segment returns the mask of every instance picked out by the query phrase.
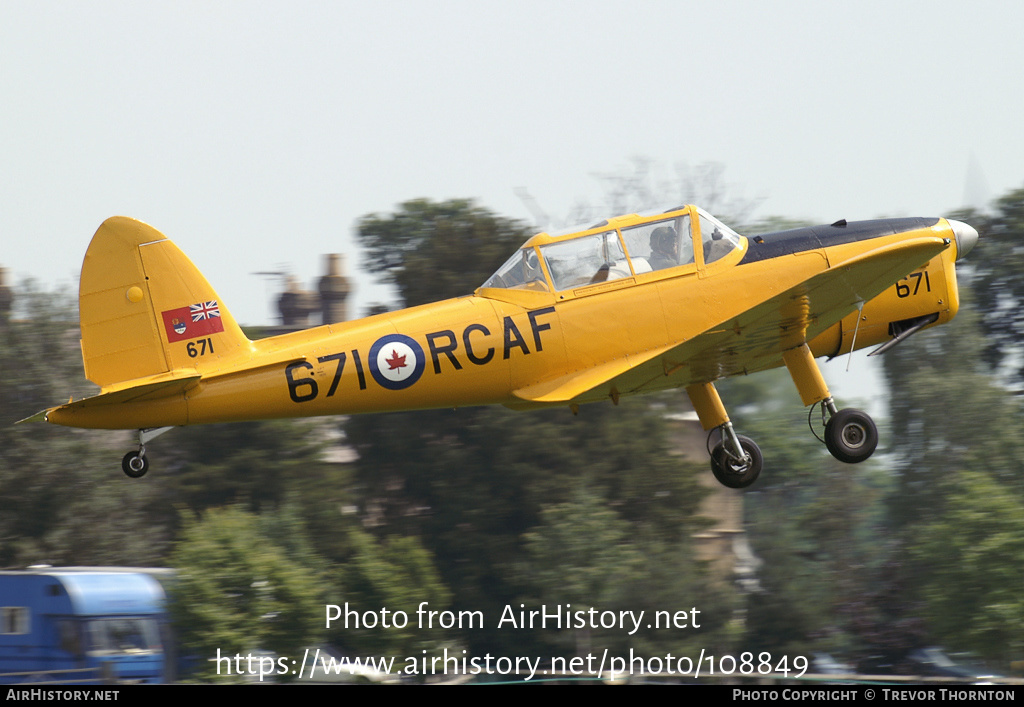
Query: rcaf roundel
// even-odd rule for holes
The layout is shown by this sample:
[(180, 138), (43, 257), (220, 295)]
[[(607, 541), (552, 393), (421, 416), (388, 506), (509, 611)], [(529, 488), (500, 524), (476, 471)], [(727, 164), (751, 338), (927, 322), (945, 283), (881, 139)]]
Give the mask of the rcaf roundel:
[(372, 376), (379, 385), (390, 390), (400, 390), (413, 385), (421, 376), (425, 367), (425, 357), (421, 346), (410, 337), (398, 333), (379, 338), (372, 346), (369, 355), (369, 365)]

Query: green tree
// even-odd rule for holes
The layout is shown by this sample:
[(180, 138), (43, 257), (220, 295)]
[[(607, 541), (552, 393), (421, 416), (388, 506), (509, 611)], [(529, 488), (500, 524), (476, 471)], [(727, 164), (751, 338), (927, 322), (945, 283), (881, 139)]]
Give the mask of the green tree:
[[(171, 559), (178, 576), (171, 590), (170, 607), (181, 644), (181, 654), (194, 656), (198, 661), (200, 679), (216, 680), (221, 664), (212, 659), (263, 650), (287, 657), (298, 655), (319, 637), (323, 624), (323, 587), (316, 573), (288, 559), (280, 547), (274, 544), (261, 529), (259, 518), (236, 507), (209, 510), (201, 519), (191, 516), (186, 522)], [(302, 533), (301, 526), (296, 525), (291, 532)]]
[[(706, 566), (693, 557), (692, 548), (685, 539), (659, 533), (657, 528), (623, 518), (597, 490), (601, 485), (582, 475), (564, 502), (547, 504), (541, 508), (539, 523), (523, 536), (526, 551), (520, 570), (532, 594), (522, 598), (527, 609), (561, 606), (567, 612), (605, 611), (643, 613), (643, 624), (634, 631), (589, 626), (546, 632), (548, 651), (582, 655), (605, 648), (622, 653), (632, 649), (642, 656), (669, 653), (687, 654), (694, 648), (730, 650), (736, 605), (734, 593), (723, 590), (725, 583), (711, 577)], [(686, 625), (652, 627), (658, 611), (687, 612)]]
[(934, 636), (944, 644), (970, 650), (987, 659), (1004, 666), (1024, 655), (1024, 601), (1020, 589), (1024, 584), (1024, 501), (1007, 490), (986, 472), (955, 470), (949, 482), (949, 496), (942, 516), (934, 516), (912, 529), (909, 549), (918, 569), (918, 580), (925, 606), (925, 617)]
[[(432, 556), (415, 537), (391, 536), (381, 540), (358, 528), (350, 528), (349, 533), (353, 554), (334, 572), (338, 578), (328, 596), (330, 603), (342, 607), (343, 617), (335, 622), (330, 636), (331, 642), (355, 653), (372, 653), (397, 657), (420, 656), (424, 650), (433, 655), (440, 647), (453, 644), (439, 619), (430, 621), (427, 626), (420, 626), (417, 611), (425, 601), (424, 611), (442, 612), (449, 610), (451, 597), (436, 568)], [(399, 625), (395, 612), (404, 612), (409, 619), (407, 624)], [(350, 621), (346, 616), (350, 612), (357, 614)], [(374, 615), (369, 626), (366, 615)]]
[(253, 513), (274, 512), (288, 504), (297, 505), (315, 543), (318, 552), (334, 559), (347, 551), (342, 534), (342, 523), (338, 509), (352, 503), (348, 469), (343, 465), (325, 462), (322, 457), (332, 422), (324, 420), (289, 420), (285, 419), (176, 428), (151, 443), (149, 452), (156, 465), (144, 480), (156, 484), (162, 504), (153, 509), (154, 520), (176, 531), (182, 508), (198, 513), (210, 508), (240, 504)]
[(17, 425), (10, 424), (73, 397), (80, 398), (94, 393), (96, 388), (83, 379), (78, 341), (77, 310), (68, 294), (43, 292), (31, 283), (25, 283), (17, 292), (15, 315), (0, 330), (0, 472), (0, 566), (17, 566), (37, 563), (64, 564), (153, 564), (161, 555), (168, 541), (165, 527), (152, 523), (148, 513), (154, 500), (154, 488), (148, 484), (130, 486), (122, 482), (116, 459), (110, 460), (110, 433), (58, 428), (39, 421)]
[(950, 472), (960, 469), (973, 469), (984, 472), (1018, 497), (1024, 496), (1024, 432), (1019, 401), (1010, 395), (984, 364), (981, 354), (983, 346), (969, 292), (964, 292), (962, 309), (957, 318), (941, 330), (925, 331), (885, 355), (885, 367), (889, 383), (893, 450), (899, 471), (898, 486), (892, 500), (892, 515), (897, 527), (927, 520), (944, 512), (944, 504), (950, 496), (948, 482), (956, 480)]
[(367, 255), (366, 266), (370, 272), (379, 273), (382, 281), (395, 284), (406, 307), (468, 294), (485, 281), (530, 235), (523, 224), (494, 214), (466, 200), (452, 200), (445, 202), (414, 200), (401, 205), (390, 215), (371, 214), (360, 219), (357, 226), (357, 235)]
[(955, 216), (978, 229), (981, 239), (978, 246), (969, 254), (967, 262), (958, 264), (958, 270), (967, 272), (970, 276), (979, 310), (986, 313), (980, 324), (984, 337), (983, 358), (995, 371), (1004, 366), (1011, 368), (1016, 390), (1024, 384), (1024, 366), (1021, 362), (1021, 354), (1024, 349), (1024, 279), (1021, 275), (1024, 270), (1024, 188), (1009, 192), (995, 201), (991, 212), (964, 211)]
[[(530, 601), (529, 610), (541, 603), (548, 607), (569, 605), (572, 611), (613, 610), (628, 606), (627, 588), (630, 578), (643, 571), (645, 554), (629, 541), (634, 529), (605, 503), (585, 476), (578, 480), (579, 485), (565, 502), (548, 504), (541, 509), (538, 524), (524, 535), (525, 545), (523, 573), (538, 594), (536, 603)], [(599, 646), (610, 647), (609, 640), (621, 640), (624, 632), (587, 629), (566, 630), (563, 635), (572, 636), (575, 642), (575, 654), (584, 655), (591, 651), (590, 638), (600, 638)]]
[(1007, 587), (1020, 585), (1019, 569), (1024, 553), (1019, 519), (1024, 498), (1024, 418), (1019, 397), (1013, 394), (1024, 380), (1018, 357), (1024, 349), (1024, 324), (1019, 307), (1024, 291), (1020, 265), (1024, 250), (1024, 190), (1014, 191), (997, 200), (989, 216), (964, 211), (957, 217), (977, 227), (982, 238), (965, 263), (958, 263), (958, 273), (966, 273), (974, 287), (961, 286), (961, 309), (956, 320), (941, 330), (925, 331), (886, 355), (886, 372), (890, 385), (896, 481), (889, 505), (892, 528), (894, 578), (886, 595), (897, 609), (879, 605), (879, 614), (913, 613), (923, 619), (928, 641), (960, 650), (971, 650), (1001, 664), (1020, 658), (1024, 649), (1019, 639), (1024, 612)]
[[(647, 401), (623, 400), (620, 405), (585, 405), (577, 418), (564, 409), (517, 414), (501, 408), (478, 408), (351, 417), (345, 433), (360, 455), (355, 468), (363, 521), (375, 535), (416, 537), (433, 556), (444, 583), (451, 588), (453, 608), (483, 611), (486, 627), (462, 635), (476, 653), (510, 648), (525, 649), (524, 642), (544, 639), (499, 630), (494, 626), (504, 607), (526, 597), (542, 597), (543, 572), (525, 569), (540, 558), (526, 550), (530, 532), (571, 532), (551, 515), (594, 512), (603, 517), (619, 517), (631, 536), (675, 547), (700, 523), (693, 517), (703, 492), (694, 480), (693, 469), (669, 457), (664, 421)], [(436, 203), (419, 201), (402, 204), (393, 215), (362, 218), (358, 234), (370, 253), (371, 267), (397, 286), (405, 305), (412, 305), (470, 292), (502, 264), (527, 236), (521, 225), (496, 216), (466, 201)], [(638, 541), (629, 552), (645, 557), (646, 548)], [(587, 544), (585, 536), (572, 541)]]
[[(870, 589), (873, 570), (884, 563), (886, 556), (879, 504), (887, 490), (886, 475), (877, 458), (858, 465), (845, 465), (833, 459), (807, 428), (808, 415), (787, 372), (783, 369), (721, 382), (722, 397), (734, 412), (736, 426), (761, 444), (766, 466), (760, 478), (744, 497), (745, 529), (755, 555), (760, 559), (756, 586), (747, 598), (747, 631), (743, 644), (754, 650), (806, 655), (816, 650), (850, 655), (856, 651), (871, 623), (866, 621), (863, 597)], [(820, 435), (820, 414), (812, 415)], [(844, 401), (844, 405), (856, 405), (856, 401)]]
[[(900, 585), (887, 596), (902, 596), (899, 613), (911, 612), (924, 619), (930, 641), (960, 650), (971, 650), (1004, 664), (1021, 657), (1020, 627), (1024, 618), (1021, 604), (1004, 590), (1020, 583), (1019, 570), (1024, 554), (1019, 518), (1024, 498), (1024, 417), (1020, 399), (1007, 393), (1003, 378), (990, 372), (982, 355), (984, 344), (970, 291), (964, 291), (958, 319), (940, 331), (926, 331), (887, 354), (886, 371), (890, 382), (893, 436), (899, 442), (893, 453), (898, 479), (888, 506), (894, 541), (893, 551), (902, 568), (895, 576)], [(878, 613), (898, 613), (883, 606)], [(908, 607), (906, 597), (915, 598)]]
[[(436, 558), (441, 574), (453, 593), (453, 606), (481, 611), (493, 618), (518, 597), (537, 594), (522, 571), (525, 555), (523, 535), (541, 523), (542, 509), (549, 504), (570, 503), (582, 479), (593, 494), (630, 524), (631, 532), (679, 540), (697, 523), (694, 514), (704, 491), (694, 482), (694, 469), (669, 457), (663, 420), (641, 400), (623, 400), (619, 407), (608, 405), (585, 406), (575, 418), (566, 409), (517, 414), (497, 407), (353, 417), (347, 425), (348, 437), (359, 453), (355, 474), (363, 496), (363, 514), (380, 532), (418, 536)], [(493, 623), (466, 637), (479, 649), (495, 650), (513, 636), (495, 629)]]

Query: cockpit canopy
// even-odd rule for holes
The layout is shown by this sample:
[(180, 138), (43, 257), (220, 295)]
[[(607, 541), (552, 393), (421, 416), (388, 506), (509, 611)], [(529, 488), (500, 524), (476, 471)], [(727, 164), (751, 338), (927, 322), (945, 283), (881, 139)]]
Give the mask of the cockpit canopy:
[(522, 289), (542, 291), (560, 291), (683, 266), (696, 267), (699, 253), (701, 263), (707, 265), (742, 247), (743, 238), (711, 215), (691, 206), (654, 216), (643, 217), (635, 215), (615, 218), (587, 229), (557, 236), (541, 233), (532, 237), (483, 284), (484, 288)]

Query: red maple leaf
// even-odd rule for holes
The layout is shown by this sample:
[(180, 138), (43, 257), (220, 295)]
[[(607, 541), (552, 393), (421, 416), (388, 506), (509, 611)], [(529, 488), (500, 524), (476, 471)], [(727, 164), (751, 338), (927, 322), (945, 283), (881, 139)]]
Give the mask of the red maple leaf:
[(386, 360), (389, 366), (389, 370), (395, 370), (406, 366), (406, 356), (400, 356), (397, 354), (397, 350), (393, 350), (392, 357)]

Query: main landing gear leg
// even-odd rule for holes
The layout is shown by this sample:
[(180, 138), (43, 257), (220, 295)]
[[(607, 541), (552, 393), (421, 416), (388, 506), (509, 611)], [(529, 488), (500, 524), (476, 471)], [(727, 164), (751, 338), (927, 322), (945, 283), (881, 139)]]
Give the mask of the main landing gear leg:
[(829, 451), (836, 459), (848, 463), (858, 463), (870, 457), (877, 447), (878, 433), (875, 424), (867, 413), (853, 409), (838, 410), (807, 344), (784, 352), (783, 358), (805, 406), (821, 403), (828, 417), (825, 427), (824, 441)]
[(138, 451), (130, 451), (122, 458), (122, 469), (125, 474), (131, 478), (140, 478), (146, 474), (149, 468), (149, 462), (146, 456), (145, 444), (158, 436), (173, 428), (171, 427), (164, 427), (160, 428), (139, 429), (139, 447)]
[(712, 471), (718, 481), (725, 486), (732, 488), (744, 488), (751, 485), (759, 477), (763, 460), (760, 450), (752, 440), (736, 433), (714, 385), (710, 383), (690, 385), (686, 389), (704, 430), (709, 431), (716, 429), (720, 431), (722, 439), (711, 452), (711, 463)]

